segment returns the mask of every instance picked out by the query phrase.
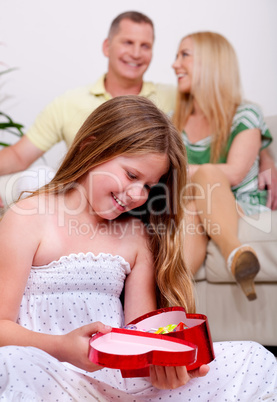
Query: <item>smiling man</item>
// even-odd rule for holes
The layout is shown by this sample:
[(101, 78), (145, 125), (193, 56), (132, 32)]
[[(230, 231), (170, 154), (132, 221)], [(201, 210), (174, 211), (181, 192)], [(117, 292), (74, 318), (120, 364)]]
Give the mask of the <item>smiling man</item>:
[(146, 15), (133, 11), (120, 14), (114, 19), (109, 30), (108, 37), (103, 43), (103, 53), (108, 59), (107, 73), (102, 76), (96, 83), (68, 91), (55, 99), (39, 114), (34, 123), (25, 135), (14, 145), (0, 151), (0, 176), (24, 170), (44, 153), (57, 143), (64, 140), (67, 146), (70, 146), (77, 132), (90, 113), (104, 102), (116, 96), (130, 94), (143, 96), (151, 100), (162, 110), (166, 113), (173, 111), (175, 100), (175, 88), (170, 85), (156, 84), (143, 81), (143, 76), (151, 61), (154, 38), (154, 29), (153, 22)]
[[(143, 75), (146, 71), (152, 59), (152, 51), (154, 39), (154, 29), (152, 21), (144, 15), (130, 12), (122, 14), (114, 20), (111, 26), (108, 37), (103, 44), (103, 53), (109, 59), (108, 64), (108, 71), (105, 78), (105, 89), (113, 96), (126, 93), (139, 94), (143, 85)], [(137, 18), (131, 19), (126, 17), (135, 15)]]

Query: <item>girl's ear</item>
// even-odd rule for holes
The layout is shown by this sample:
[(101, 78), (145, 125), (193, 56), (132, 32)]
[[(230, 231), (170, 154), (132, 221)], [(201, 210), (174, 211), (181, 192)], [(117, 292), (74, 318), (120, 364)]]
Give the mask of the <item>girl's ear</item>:
[(108, 58), (109, 56), (109, 40), (110, 39), (106, 38), (103, 43), (102, 48), (102, 49), (104, 56)]

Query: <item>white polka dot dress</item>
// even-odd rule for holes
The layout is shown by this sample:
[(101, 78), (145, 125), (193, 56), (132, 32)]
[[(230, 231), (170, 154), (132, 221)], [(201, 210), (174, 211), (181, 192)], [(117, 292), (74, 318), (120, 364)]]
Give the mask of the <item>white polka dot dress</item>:
[[(206, 377), (191, 380), (186, 386), (173, 390), (160, 390), (153, 388), (147, 378), (122, 379), (120, 371), (105, 368), (94, 373), (87, 373), (68, 364), (60, 362), (43, 351), (32, 347), (5, 346), (0, 348), (0, 400), (9, 402), (13, 401), (60, 402), (75, 401), (178, 401), (233, 402), (277, 401), (277, 369), (276, 360), (273, 355), (260, 345), (254, 342), (224, 342), (214, 344), (216, 358), (210, 365), (210, 371)], [(123, 314), (119, 297), (123, 287), (125, 278), (130, 272), (130, 265), (121, 257), (103, 253), (95, 257), (92, 253), (82, 254), (73, 254), (41, 267), (32, 267), (20, 309), (18, 321), (22, 326), (40, 332), (56, 334), (66, 333), (78, 327), (98, 320), (115, 327), (120, 327), (123, 323)]]

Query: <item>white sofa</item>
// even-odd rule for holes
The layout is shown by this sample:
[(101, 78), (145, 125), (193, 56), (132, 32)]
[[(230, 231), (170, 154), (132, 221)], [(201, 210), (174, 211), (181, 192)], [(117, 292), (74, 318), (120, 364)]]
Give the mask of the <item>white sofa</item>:
[[(213, 341), (236, 340), (253, 340), (267, 346), (277, 346), (277, 211), (261, 214), (260, 217), (253, 217), (248, 220), (240, 218), (239, 227), (239, 237), (241, 242), (249, 244), (256, 250), (261, 265), (261, 269), (254, 281), (258, 298), (250, 303), (225, 267), (225, 262), (216, 245), (211, 240), (209, 243), (205, 262), (195, 277), (196, 291), (197, 312), (207, 315), (212, 335)], [(275, 140), (270, 147), (274, 155), (277, 156), (277, 116), (265, 118)]]

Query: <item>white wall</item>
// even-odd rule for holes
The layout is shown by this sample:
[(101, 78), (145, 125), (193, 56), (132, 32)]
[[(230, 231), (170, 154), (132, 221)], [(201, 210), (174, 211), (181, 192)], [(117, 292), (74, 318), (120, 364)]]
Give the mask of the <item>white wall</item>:
[[(175, 83), (175, 77), (171, 67), (180, 38), (190, 32), (201, 30), (210, 30), (218, 32), (226, 36), (236, 49), (240, 64), (242, 81), (245, 97), (261, 105), (265, 115), (277, 114), (277, 49), (276, 45), (277, 33), (277, 0), (93, 0), (0, 0), (0, 62), (12, 67), (18, 67), (18, 70), (0, 78), (0, 109), (7, 112), (27, 128), (31, 125), (39, 111), (56, 96), (68, 89), (95, 81), (106, 69), (107, 62), (102, 53), (101, 46), (113, 18), (121, 12), (133, 9), (145, 13), (154, 20), (156, 31), (156, 38), (153, 61), (146, 75), (146, 79), (158, 82)], [(6, 95), (11, 98), (3, 100)]]

